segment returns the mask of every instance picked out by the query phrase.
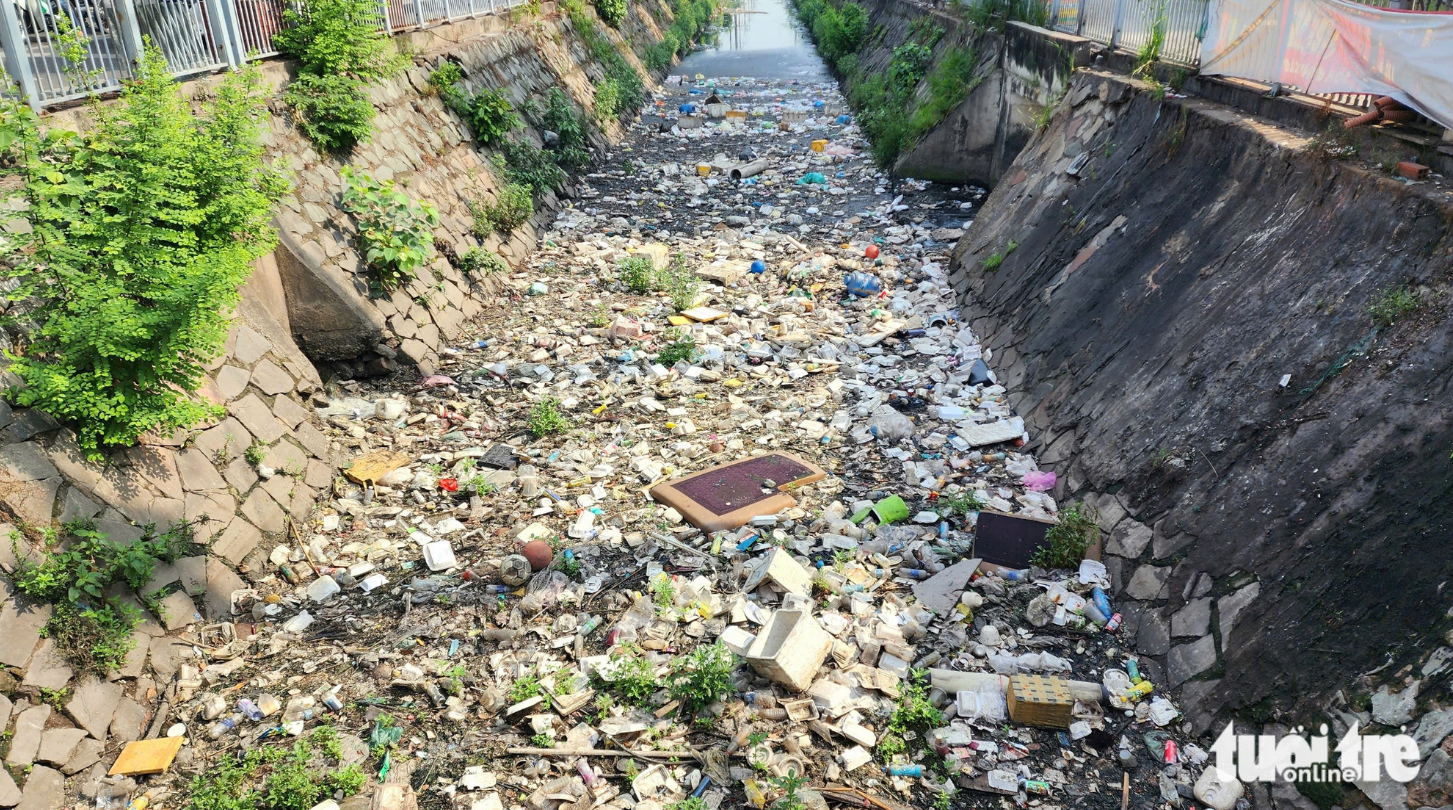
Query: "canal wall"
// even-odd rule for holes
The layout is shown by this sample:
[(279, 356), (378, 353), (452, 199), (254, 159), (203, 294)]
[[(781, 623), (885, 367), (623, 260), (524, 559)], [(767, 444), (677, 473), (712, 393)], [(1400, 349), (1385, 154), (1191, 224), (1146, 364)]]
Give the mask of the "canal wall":
[(1060, 473), (1055, 497), (1097, 507), (1127, 651), (1139, 653), (1155, 684), (1176, 687), (1189, 716), (1202, 729), (1219, 715), (1260, 723), (1313, 716), (1340, 692), (1342, 710), (1363, 711), (1375, 690), (1401, 692), (1409, 684), (1395, 674), (1437, 646), (1453, 624), (1445, 579), (1453, 559), (1453, 483), (1448, 310), (1453, 202), (1440, 186), (1406, 183), (1375, 168), (1341, 160), (1316, 136), (1202, 99), (1168, 97), (1118, 75), (1082, 69), (1050, 120), (1029, 138), (957, 247), (951, 271), (965, 318), (984, 341), (1042, 466)]

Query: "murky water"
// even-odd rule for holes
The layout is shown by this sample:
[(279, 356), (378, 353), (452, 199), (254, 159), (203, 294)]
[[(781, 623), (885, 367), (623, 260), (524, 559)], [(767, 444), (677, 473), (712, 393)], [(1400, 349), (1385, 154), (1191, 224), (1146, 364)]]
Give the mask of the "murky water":
[(806, 32), (797, 20), (787, 0), (741, 0), (739, 6), (728, 13), (729, 24), (718, 32), (715, 43), (706, 49), (690, 55), (672, 71), (673, 75), (695, 76), (700, 74), (709, 78), (749, 76), (757, 78), (784, 80), (796, 79), (808, 82), (830, 81), (831, 77)]

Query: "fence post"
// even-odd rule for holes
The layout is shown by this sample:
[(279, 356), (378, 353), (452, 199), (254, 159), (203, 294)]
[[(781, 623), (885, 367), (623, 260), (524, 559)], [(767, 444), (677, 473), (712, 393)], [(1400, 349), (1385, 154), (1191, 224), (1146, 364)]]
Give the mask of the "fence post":
[(28, 56), (28, 47), (27, 35), (22, 27), (14, 3), (0, 2), (0, 42), (3, 46), (6, 56), (6, 67), (12, 76), (19, 84), (23, 95), (30, 107), (37, 112), (41, 109), (36, 80)]
[(1116, 4), (1113, 25), (1108, 45), (1112, 51), (1116, 48), (1121, 30), (1123, 13), (1125, 0), (1116, 0)]
[(119, 34), (128, 58), (131, 62), (133, 70), (139, 64), (144, 48), (142, 36), (139, 27), (139, 21), (133, 0), (117, 0), (115, 6), (116, 13), (120, 30)]
[(425, 19), (421, 0), (413, 0), (416, 13), (416, 26), (421, 29), (425, 26)]
[(1077, 13), (1075, 31), (1076, 36), (1083, 36), (1083, 30), (1087, 0), (1078, 0), (1077, 7)]
[(224, 56), (230, 67), (237, 68), (245, 61), (244, 47), (238, 20), (235, 13), (236, 7), (235, 0), (204, 0), (207, 18), (212, 22), (212, 37), (215, 45), (221, 46)]

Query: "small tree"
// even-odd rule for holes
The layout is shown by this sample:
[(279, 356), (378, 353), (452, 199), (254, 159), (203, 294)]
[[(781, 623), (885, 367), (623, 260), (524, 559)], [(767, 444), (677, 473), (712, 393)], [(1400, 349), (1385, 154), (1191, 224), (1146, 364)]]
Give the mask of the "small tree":
[(7, 296), (25, 332), (11, 368), (28, 386), (8, 393), (15, 403), (40, 408), (75, 426), (80, 447), (95, 461), (106, 447), (133, 445), (145, 431), (169, 433), (222, 411), (192, 396), (204, 379), (206, 364), (220, 351), (229, 326), (228, 314), (251, 271), (251, 262), (275, 247), (270, 210), (287, 185), (283, 173), (264, 164), (258, 124), (264, 112), (261, 75), (254, 67), (228, 76), (196, 117), (176, 89), (160, 50), (147, 45), (136, 76), (115, 106), (91, 105), (94, 126), (83, 135), (55, 129), (42, 132), (35, 116), (21, 103), (0, 100), (0, 146), (22, 185), (16, 196), (30, 230), (10, 233), (5, 277), (15, 285)]

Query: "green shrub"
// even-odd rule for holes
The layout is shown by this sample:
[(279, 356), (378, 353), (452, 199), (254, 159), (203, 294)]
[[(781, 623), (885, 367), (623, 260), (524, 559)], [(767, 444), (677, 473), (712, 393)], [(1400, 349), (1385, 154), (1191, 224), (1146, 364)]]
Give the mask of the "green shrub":
[(104, 594), (109, 585), (120, 582), (137, 591), (148, 583), (158, 562), (174, 562), (192, 539), (186, 526), (179, 525), (159, 536), (149, 534), (127, 546), (113, 541), (96, 529), (93, 521), (80, 521), (64, 526), (65, 548), (61, 548), (57, 537), (48, 533), (44, 559), (38, 563), (16, 553), (19, 561), (13, 582), (18, 592), (53, 605), (55, 610), (45, 630), (63, 656), (82, 668), (100, 673), (121, 667), (132, 646), (131, 631), (138, 617), (125, 603), (111, 602)]
[(679, 311), (691, 308), (700, 294), (700, 278), (686, 266), (683, 258), (679, 254), (660, 275), (657, 284), (667, 292), (673, 307)]
[(484, 89), (472, 94), (456, 84), (450, 86), (441, 93), (444, 103), (468, 124), (476, 140), (481, 144), (494, 145), (500, 142), (507, 134), (522, 122), (504, 92), (496, 89)]
[(910, 42), (895, 48), (889, 70), (890, 80), (894, 87), (906, 90), (914, 88), (924, 76), (932, 55), (930, 48), (915, 42)]
[(343, 152), (368, 139), (372, 135), (375, 110), (362, 83), (346, 75), (317, 76), (301, 73), (298, 78), (287, 86), (283, 98), (297, 116), (299, 128), (307, 138), (324, 151)]
[(471, 248), (456, 260), (457, 269), (469, 276), (484, 276), (509, 272), (510, 268), (506, 261), (496, 253), (478, 248)]
[(314, 0), (290, 6), (284, 11), (285, 28), (273, 38), (280, 53), (300, 60), (299, 78), (284, 93), (284, 99), (299, 116), (302, 132), (325, 150), (343, 150), (367, 139), (372, 131), (373, 108), (365, 88), (401, 70), (403, 61), (377, 24), (378, 6), (374, 0)]
[(658, 71), (668, 68), (672, 65), (679, 46), (674, 30), (667, 30), (663, 35), (663, 39), (647, 49), (644, 60), (649, 69)]
[(501, 143), (501, 153), (494, 155), (494, 163), (503, 169), (508, 182), (529, 188), (534, 193), (540, 193), (560, 187), (566, 181), (566, 173), (547, 153), (527, 141), (518, 139), (507, 139)]
[(301, 72), (323, 77), (350, 74), (367, 84), (396, 74), (405, 63), (394, 49), (389, 37), (378, 27), (379, 8), (375, 0), (310, 0), (305, 4), (290, 5), (284, 12), (285, 28), (273, 37), (281, 54), (299, 59)]
[(1096, 522), (1098, 515), (1093, 507), (1077, 503), (1059, 513), (1059, 522), (1050, 528), (1046, 535), (1047, 545), (1037, 549), (1031, 559), (1033, 564), (1048, 568), (1077, 568), (1084, 557), (1086, 550), (1099, 542), (1100, 530)]
[(637, 294), (647, 294), (658, 289), (657, 273), (651, 258), (647, 256), (638, 255), (625, 258), (619, 265), (620, 279), (628, 291)]
[(616, 49), (614, 45), (599, 29), (593, 19), (583, 13), (571, 16), (572, 26), (593, 58), (605, 66), (607, 77), (616, 83), (620, 99), (618, 107), (620, 112), (635, 111), (644, 103), (646, 95), (643, 83), (633, 67)]
[(736, 663), (736, 657), (721, 641), (710, 645), (699, 646), (689, 655), (673, 659), (667, 681), (668, 691), (672, 698), (681, 701), (682, 709), (689, 713), (698, 712), (731, 690), (731, 673)]
[(644, 657), (638, 648), (631, 644), (623, 644), (621, 651), (611, 654), (609, 660), (613, 667), (610, 681), (606, 680), (593, 671), (591, 677), (593, 683), (599, 691), (611, 691), (619, 695), (624, 702), (634, 705), (640, 705), (644, 703), (662, 687), (656, 679), (652, 665)]
[(463, 72), (459, 65), (453, 62), (445, 61), (431, 73), (428, 82), (434, 93), (442, 95), (463, 80)]
[(825, 5), (816, 14), (809, 26), (819, 50), (828, 61), (835, 64), (841, 57), (855, 53), (861, 48), (868, 31), (868, 18), (864, 9), (857, 2), (846, 2), (839, 10)]
[(560, 401), (553, 397), (547, 397), (536, 403), (531, 412), (529, 419), (529, 430), (534, 437), (540, 438), (546, 435), (567, 432), (570, 426), (568, 419), (559, 411)]
[(620, 114), (621, 90), (618, 83), (613, 78), (606, 78), (596, 87), (594, 115), (597, 120), (603, 123), (616, 119)]
[(472, 201), (468, 203), (473, 219), (472, 233), (478, 238), (483, 239), (496, 232), (508, 234), (529, 221), (534, 212), (532, 199), (529, 187), (514, 183), (508, 183), (499, 190), (494, 201), (476, 204)]
[(229, 314), (256, 258), (273, 250), (272, 207), (288, 186), (284, 175), (266, 165), (257, 125), (265, 114), (262, 77), (254, 67), (228, 75), (195, 116), (181, 95), (159, 50), (148, 47), (116, 104), (91, 106), (92, 127), (82, 135), (57, 129), (41, 133), (36, 115), (12, 99), (0, 99), (0, 128), (8, 171), (18, 176), (17, 203), (25, 207), (28, 230), (8, 229), (8, 257), (0, 274), (10, 282), (9, 301), (31, 301), (24, 314), (29, 342), (18, 347), (11, 368), (26, 385), (6, 392), (14, 403), (37, 407), (75, 427), (79, 446), (90, 459), (100, 461), (105, 448), (131, 445), (148, 430), (164, 435), (222, 413), (222, 409), (193, 396), (205, 378), (205, 365), (220, 352), (229, 327)]
[(627, 0), (595, 0), (596, 11), (602, 21), (615, 28), (619, 28), (627, 13)]
[(360, 240), (373, 286), (383, 291), (392, 291), (416, 277), (418, 268), (432, 260), (434, 255), (432, 229), (440, 224), (437, 209), (429, 203), (413, 201), (395, 187), (393, 181), (379, 181), (367, 174), (345, 166), (340, 172), (346, 183), (341, 206), (358, 220)]

